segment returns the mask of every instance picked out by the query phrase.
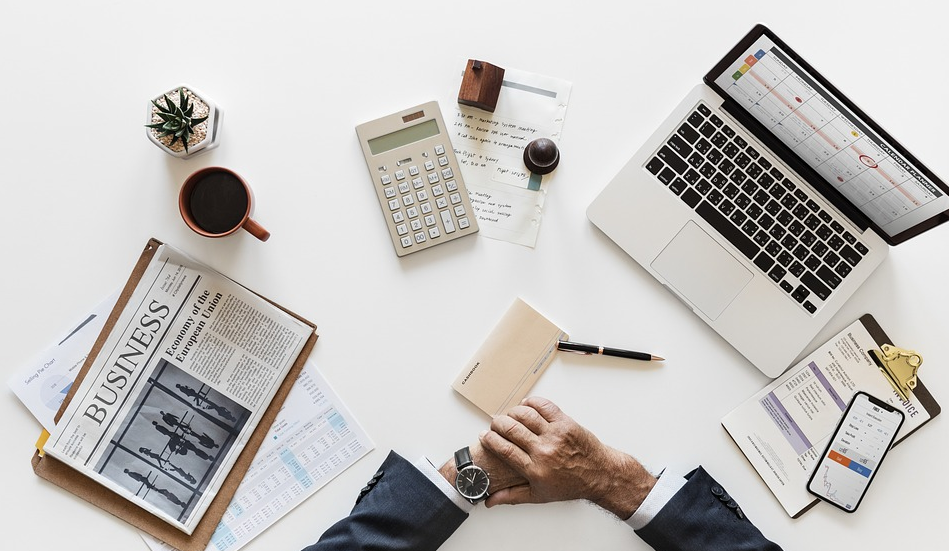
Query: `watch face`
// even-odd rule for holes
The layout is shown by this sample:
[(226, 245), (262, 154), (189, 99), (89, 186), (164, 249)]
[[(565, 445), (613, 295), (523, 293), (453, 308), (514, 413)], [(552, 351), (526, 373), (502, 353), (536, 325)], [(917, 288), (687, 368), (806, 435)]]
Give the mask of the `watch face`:
[(480, 499), (486, 496), (489, 484), (489, 479), (485, 471), (479, 467), (473, 465), (465, 467), (458, 472), (456, 479), (456, 486), (460, 493), (466, 498), (470, 500), (475, 500)]

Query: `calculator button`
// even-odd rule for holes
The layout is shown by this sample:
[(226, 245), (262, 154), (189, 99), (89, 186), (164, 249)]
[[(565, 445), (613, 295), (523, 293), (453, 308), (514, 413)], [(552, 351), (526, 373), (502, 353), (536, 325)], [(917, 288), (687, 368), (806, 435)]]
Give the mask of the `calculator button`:
[(391, 183), (392, 182), (391, 177), (387, 174), (383, 174), (381, 177), (381, 182), (383, 185), (387, 185)]
[(444, 155), (445, 153), (445, 148), (441, 145), (436, 145), (434, 148), (436, 155)]
[(425, 202), (420, 204), (421, 212), (424, 214), (428, 214), (432, 212), (432, 208), (430, 202)]
[(453, 205), (457, 205), (457, 204), (461, 203), (461, 198), (459, 193), (452, 193), (449, 197), (450, 200)]
[(430, 238), (433, 239), (440, 237), (440, 232), (437, 226), (433, 227), (428, 230)]
[(463, 217), (458, 219), (458, 227), (463, 230), (469, 227), (469, 221), (467, 217)]
[(415, 178), (411, 181), (415, 189), (419, 189), (423, 187), (424, 183), (422, 179), (420, 178)]
[(403, 248), (407, 248), (411, 246), (413, 244), (411, 238), (407, 236), (405, 236), (401, 238), (401, 244)]
[(422, 226), (421, 220), (415, 219), (411, 221), (411, 226), (413, 231), (417, 231), (421, 230)]
[(442, 209), (447, 208), (448, 204), (446, 199), (444, 198), (446, 197), (438, 197), (436, 200), (436, 206), (440, 209)]
[(399, 209), (400, 208), (400, 204), (398, 199), (393, 199), (389, 200), (388, 205), (390, 209), (390, 211), (395, 211)]
[(443, 224), (446, 233), (452, 233), (456, 230), (451, 215), (449, 211), (445, 210), (440, 212), (440, 214)]
[(451, 167), (448, 167), (441, 170), (442, 177), (443, 179), (448, 180), (454, 177)]
[(403, 194), (408, 193), (410, 189), (408, 182), (401, 182), (398, 187), (399, 188), (399, 192)]
[(416, 176), (419, 174), (419, 170), (417, 166), (413, 165), (409, 167), (409, 175), (412, 176)]
[(433, 161), (429, 160), (425, 162), (424, 166), (427, 171), (431, 171), (434, 170), (435, 166)]
[(440, 166), (444, 166), (448, 165), (449, 162), (446, 156), (438, 157), (438, 161)]
[(402, 200), (403, 204), (408, 207), (409, 206), (413, 204), (414, 204), (414, 199), (412, 195), (403, 195)]
[(408, 233), (408, 229), (406, 225), (407, 224), (400, 224), (395, 227), (399, 236), (405, 235)]
[(428, 179), (430, 184), (434, 184), (438, 182), (439, 181), (439, 177), (437, 173), (433, 172), (428, 174)]
[(465, 215), (465, 210), (463, 205), (459, 205), (454, 207), (454, 211), (455, 215), (460, 217)]
[(400, 211), (395, 211), (392, 216), (393, 222), (398, 223), (396, 224), (403, 222), (405, 218), (404, 217), (403, 213)]
[(394, 188), (390, 186), (391, 187), (387, 187), (384, 189), (385, 197), (389, 199), (390, 199), (396, 196), (396, 193)]
[(437, 197), (443, 195), (444, 191), (441, 185), (442, 184), (436, 184), (431, 188), (432, 194), (433, 196)]
[(451, 180), (446, 182), (446, 187), (449, 192), (453, 192), (458, 190), (458, 188), (457, 183), (453, 180)]
[(404, 170), (400, 170), (396, 171), (395, 176), (397, 180), (402, 180), (406, 178)]
[(435, 225), (436, 223), (436, 219), (434, 215), (428, 215), (424, 217), (425, 225), (430, 227)]
[(418, 216), (418, 212), (415, 206), (409, 207), (406, 212), (407, 216), (410, 218), (417, 218)]
[(416, 196), (419, 201), (426, 201), (428, 198), (428, 193), (424, 189), (416, 192)]
[(415, 242), (420, 244), (426, 241), (426, 237), (425, 232), (422, 231), (418, 232), (414, 235), (415, 239)]

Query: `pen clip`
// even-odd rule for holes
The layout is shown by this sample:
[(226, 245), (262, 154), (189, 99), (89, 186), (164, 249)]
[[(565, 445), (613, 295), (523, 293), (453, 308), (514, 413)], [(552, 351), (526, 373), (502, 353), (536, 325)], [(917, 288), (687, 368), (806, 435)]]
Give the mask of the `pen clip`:
[(584, 351), (561, 348), (558, 348), (558, 351), (566, 352), (581, 355), (593, 355), (593, 353)]

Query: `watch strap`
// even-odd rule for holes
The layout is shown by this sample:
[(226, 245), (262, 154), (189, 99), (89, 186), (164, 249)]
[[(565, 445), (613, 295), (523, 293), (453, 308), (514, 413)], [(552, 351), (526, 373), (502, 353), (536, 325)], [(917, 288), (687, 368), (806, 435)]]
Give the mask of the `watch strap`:
[(473, 464), (473, 462), (470, 451), (469, 447), (465, 446), (454, 453), (454, 459), (456, 470), (459, 471), (465, 467)]

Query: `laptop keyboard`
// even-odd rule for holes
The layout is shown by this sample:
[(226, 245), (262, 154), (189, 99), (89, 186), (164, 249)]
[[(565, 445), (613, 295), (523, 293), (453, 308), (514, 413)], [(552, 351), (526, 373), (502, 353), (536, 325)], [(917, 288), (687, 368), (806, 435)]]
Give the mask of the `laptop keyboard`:
[(732, 129), (705, 104), (700, 103), (644, 167), (695, 211), (807, 312), (814, 314), (869, 251), (865, 244), (842, 226), (836, 214), (821, 207), (812, 197), (812, 193), (791, 181), (763, 155)]

